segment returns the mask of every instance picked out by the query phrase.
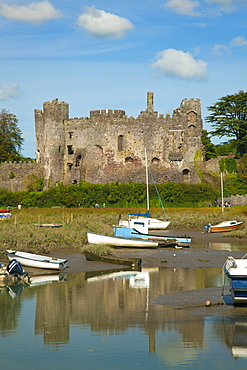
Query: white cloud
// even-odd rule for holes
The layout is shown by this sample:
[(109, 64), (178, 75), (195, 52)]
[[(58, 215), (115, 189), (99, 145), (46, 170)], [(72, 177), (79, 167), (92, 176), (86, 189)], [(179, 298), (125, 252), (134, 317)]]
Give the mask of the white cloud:
[(100, 38), (105, 38), (116, 39), (124, 37), (125, 32), (134, 28), (132, 24), (128, 19), (118, 16), (114, 14), (105, 12), (106, 11), (96, 9), (94, 6), (90, 7), (84, 7), (84, 12), (79, 17), (77, 21), (78, 26), (83, 29), (91, 35)]
[(19, 86), (17, 82), (16, 82), (9, 85), (8, 85), (5, 83), (4, 82), (1, 88), (0, 86), (0, 100), (7, 100), (11, 99), (16, 98), (20, 95)]
[(48, 1), (43, 1), (39, 2), (33, 2), (26, 6), (8, 5), (4, 3), (0, 3), (0, 16), (4, 17), (11, 20), (26, 22), (34, 23), (39, 24), (52, 19), (62, 17), (62, 13), (54, 8), (52, 4)]
[(237, 7), (236, 3), (240, 3), (240, 5), (242, 1), (240, 0), (204, 0), (209, 4), (216, 5), (216, 6), (221, 12), (225, 12), (230, 13), (236, 11), (237, 11)]
[(200, 5), (198, 1), (184, 0), (171, 0), (166, 3), (165, 7), (169, 8), (175, 12), (179, 14), (183, 14), (193, 16), (197, 16), (201, 14), (194, 9), (196, 8)]
[(183, 80), (194, 80), (201, 81), (205, 79), (207, 71), (207, 65), (205, 61), (199, 60), (195, 60), (192, 55), (188, 52), (186, 53), (180, 50), (171, 49), (167, 49), (162, 51), (158, 53), (156, 59), (158, 60), (150, 66), (160, 71), (162, 75), (171, 77), (175, 77), (179, 78)]
[(239, 37), (235, 37), (232, 41), (231, 39), (230, 46), (236, 47), (247, 46), (247, 41), (244, 36), (237, 36)]
[(221, 55), (223, 52), (229, 54), (230, 54), (230, 51), (228, 47), (222, 44), (215, 44), (213, 48), (215, 52), (217, 55)]

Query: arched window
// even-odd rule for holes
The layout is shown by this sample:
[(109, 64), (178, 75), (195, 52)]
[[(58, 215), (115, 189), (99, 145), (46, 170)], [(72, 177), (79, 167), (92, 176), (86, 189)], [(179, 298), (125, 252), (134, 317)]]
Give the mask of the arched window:
[(184, 169), (183, 172), (183, 178), (184, 182), (189, 182), (190, 180), (190, 173), (189, 169)]
[(151, 161), (152, 164), (159, 164), (160, 163), (160, 159), (156, 157), (153, 157)]
[(126, 163), (133, 163), (133, 161), (134, 161), (132, 157), (126, 157), (125, 160)]
[(123, 151), (124, 149), (124, 139), (123, 135), (119, 135), (118, 138), (118, 151)]
[(194, 111), (190, 111), (188, 114), (188, 118), (187, 116), (188, 122), (189, 124), (196, 123), (197, 119), (197, 115)]
[(72, 163), (67, 163), (67, 166), (68, 170), (71, 170), (73, 165)]
[(194, 125), (190, 125), (188, 128), (188, 135), (189, 137), (196, 136), (196, 127)]

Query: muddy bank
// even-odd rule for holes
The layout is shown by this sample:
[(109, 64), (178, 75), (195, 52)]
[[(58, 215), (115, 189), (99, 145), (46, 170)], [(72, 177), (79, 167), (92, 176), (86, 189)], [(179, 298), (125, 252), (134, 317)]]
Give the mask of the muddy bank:
[[(142, 259), (142, 267), (155, 267), (164, 268), (168, 267), (177, 268), (217, 267), (222, 267), (228, 255), (230, 254), (237, 258), (241, 258), (245, 252), (241, 251), (235, 252), (231, 252), (228, 250), (217, 250), (209, 248), (210, 243), (227, 243), (236, 242), (237, 238), (230, 238), (222, 235), (221, 233), (217, 234), (212, 234), (204, 233), (200, 230), (168, 230), (158, 233), (161, 234), (179, 236), (186, 235), (192, 237), (192, 242), (190, 248), (184, 248), (180, 249), (170, 248), (148, 249), (116, 248), (114, 255), (120, 257), (136, 257)], [(72, 273), (88, 271), (96, 271), (120, 268), (124, 267), (121, 265), (115, 265), (99, 262), (87, 261), (84, 255), (81, 251), (82, 247), (77, 249), (57, 250), (52, 250), (49, 255), (55, 257), (68, 259), (69, 268), (64, 271), (67, 273)], [(39, 274), (51, 273), (53, 271), (49, 271), (41, 269), (35, 269), (25, 268), (25, 270), (36, 275)], [(197, 247), (198, 243), (203, 243), (207, 247), (199, 248)], [(247, 251), (247, 240), (246, 242), (246, 253)]]
[[(220, 234), (212, 234), (204, 233), (200, 230), (173, 230), (166, 230), (165, 235), (188, 235), (192, 237), (192, 242), (190, 248), (174, 249), (176, 248), (143, 249), (121, 248), (123, 249), (116, 248), (114, 255), (120, 257), (136, 257), (142, 259), (142, 267), (157, 267), (161, 268), (165, 267), (182, 268), (211, 267), (222, 267), (229, 254), (230, 254), (237, 258), (241, 258), (245, 252), (239, 251), (230, 252), (229, 250), (219, 250), (211, 249), (207, 247), (211, 243), (227, 243), (236, 242), (236, 238), (227, 237)], [(84, 255), (79, 249), (76, 251), (71, 251), (67, 250), (59, 251), (52, 251), (50, 255), (68, 259), (69, 261), (69, 268), (65, 271), (70, 272), (75, 272), (101, 270), (105, 270), (118, 267), (120, 268), (123, 266), (114, 265), (98, 262), (87, 261)], [(203, 248), (198, 248), (196, 247), (198, 243), (203, 243), (207, 246)], [(164, 230), (160, 234), (160, 235), (164, 234)], [(246, 244), (246, 253), (247, 251), (247, 242)]]

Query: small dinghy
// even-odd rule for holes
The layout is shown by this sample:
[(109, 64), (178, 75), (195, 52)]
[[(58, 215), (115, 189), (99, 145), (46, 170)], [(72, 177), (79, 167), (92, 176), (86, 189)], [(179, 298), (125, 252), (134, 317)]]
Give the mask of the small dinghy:
[(20, 262), (23, 266), (27, 266), (37, 268), (52, 269), (61, 270), (67, 268), (67, 266), (68, 260), (51, 257), (23, 252), (21, 251), (7, 250), (7, 252), (9, 260), (13, 260), (14, 259)]

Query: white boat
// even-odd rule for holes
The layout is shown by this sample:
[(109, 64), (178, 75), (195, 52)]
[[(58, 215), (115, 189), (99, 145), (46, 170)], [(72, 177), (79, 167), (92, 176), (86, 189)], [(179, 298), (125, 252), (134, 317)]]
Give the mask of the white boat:
[(191, 237), (187, 236), (176, 236), (156, 235), (148, 234), (148, 219), (133, 219), (129, 221), (129, 227), (121, 226), (117, 226), (113, 225), (114, 236), (119, 237), (142, 239), (145, 239), (159, 242), (161, 244), (167, 245), (167, 246), (171, 245), (186, 246), (190, 246), (191, 242)]
[(247, 254), (245, 254), (241, 259), (237, 259), (229, 255), (223, 266), (223, 271), (230, 280), (231, 285), (231, 289), (230, 290), (233, 298), (233, 302), (236, 303), (247, 303), (247, 259), (245, 259), (245, 258)]
[(29, 253), (24, 252), (20, 251), (11, 250), (7, 250), (7, 254), (10, 261), (14, 259), (20, 262), (22, 265), (37, 268), (52, 269), (61, 270), (66, 268), (67, 266), (68, 260), (51, 257)]
[[(129, 223), (131, 220), (133, 215), (135, 219), (148, 219), (148, 229), (151, 230), (162, 230), (167, 228), (170, 223), (170, 221), (166, 220), (161, 220), (154, 218), (152, 218), (150, 214), (149, 193), (148, 171), (147, 156), (146, 151), (145, 149), (146, 169), (146, 184), (147, 204), (147, 211), (144, 213), (139, 213), (141, 212), (135, 213), (128, 213), (129, 219), (127, 220), (119, 220), (119, 226), (125, 226), (130, 227)], [(161, 203), (164, 212), (165, 214), (165, 211), (163, 206)], [(160, 196), (159, 198), (160, 202), (161, 202)], [(158, 191), (157, 189), (156, 187), (156, 191)]]
[(204, 228), (207, 232), (211, 233), (222, 232), (226, 232), (235, 230), (240, 229), (243, 223), (242, 221), (239, 222), (235, 220), (231, 220), (229, 221), (224, 221), (220, 223), (215, 225), (207, 224)]
[(105, 235), (92, 233), (88, 232), (87, 235), (88, 243), (93, 244), (105, 245), (109, 246), (118, 247), (130, 247), (139, 248), (137, 247), (144, 248), (157, 248), (159, 244), (159, 243), (155, 241), (141, 240), (133, 238), (134, 239), (128, 238), (111, 236), (107, 236)]

